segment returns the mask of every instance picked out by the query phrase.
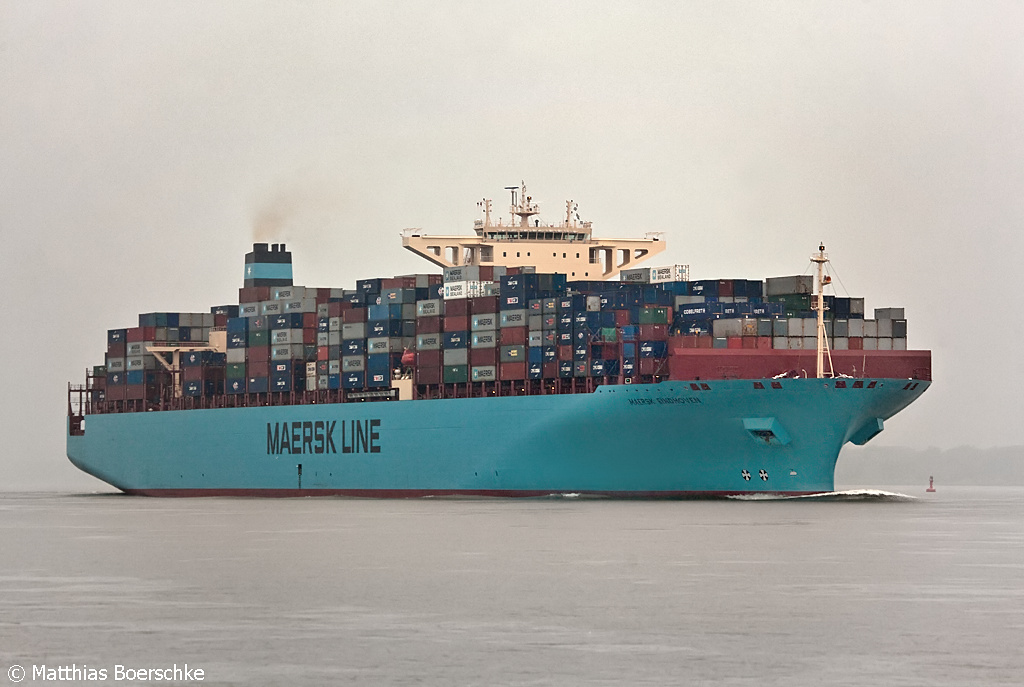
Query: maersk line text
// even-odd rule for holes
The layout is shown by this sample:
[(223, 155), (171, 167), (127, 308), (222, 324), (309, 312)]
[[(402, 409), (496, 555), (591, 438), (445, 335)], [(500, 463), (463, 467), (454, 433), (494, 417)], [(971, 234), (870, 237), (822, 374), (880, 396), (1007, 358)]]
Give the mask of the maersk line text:
[[(266, 423), (267, 455), (291, 454), (338, 454), (335, 442), (335, 431), (338, 421), (293, 421), (295, 422)], [(380, 434), (378, 430), (381, 424), (381, 419), (342, 421), (340, 431), (341, 453), (378, 453), (382, 450), (379, 444)]]

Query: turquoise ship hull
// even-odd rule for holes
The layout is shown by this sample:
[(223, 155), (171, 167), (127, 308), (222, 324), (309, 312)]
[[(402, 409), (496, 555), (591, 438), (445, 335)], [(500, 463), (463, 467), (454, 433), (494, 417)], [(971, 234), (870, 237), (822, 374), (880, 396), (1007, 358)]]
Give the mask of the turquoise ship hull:
[(336, 495), (378, 497), (469, 495), (498, 496), (540, 496), (565, 493), (648, 498), (684, 498), (756, 493), (803, 494), (833, 491), (835, 463), (845, 442), (863, 444), (883, 429), (883, 422), (907, 406), (931, 385), (926, 381), (899, 379), (854, 380), (788, 379), (780, 380), (739, 380), (603, 386), (588, 394), (275, 406), (87, 415), (84, 434), (67, 436), (67, 455), (75, 466), (129, 494), (173, 496), (303, 496)]

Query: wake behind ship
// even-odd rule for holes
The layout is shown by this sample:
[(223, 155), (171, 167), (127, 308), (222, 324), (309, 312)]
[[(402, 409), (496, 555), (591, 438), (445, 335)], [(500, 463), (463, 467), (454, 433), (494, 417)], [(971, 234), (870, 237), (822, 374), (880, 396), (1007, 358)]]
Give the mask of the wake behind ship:
[(247, 257), (239, 302), (202, 313), (159, 312), (140, 315), (137, 327), (109, 330), (105, 363), (90, 370), (84, 386), (69, 387), (68, 457), (76, 466), (127, 493), (151, 495), (340, 495), (386, 497), (438, 495), (538, 496), (566, 493), (649, 498), (722, 496), (755, 492), (803, 494), (833, 490), (834, 465), (845, 442), (866, 443), (931, 384), (930, 351), (907, 350), (906, 323), (901, 308), (881, 308), (865, 320), (863, 299), (828, 296), (824, 245), (812, 258), (818, 276), (690, 281), (687, 266), (635, 267), (664, 248), (663, 238), (595, 239), (570, 201), (560, 224), (540, 224), (539, 209), (522, 187), (512, 194), (512, 223), (492, 223), (490, 200), (472, 238), (405, 232), (404, 245), (445, 268), (443, 273), (359, 280), (353, 289), (294, 286), (290, 253), (283, 244), (255, 244)]

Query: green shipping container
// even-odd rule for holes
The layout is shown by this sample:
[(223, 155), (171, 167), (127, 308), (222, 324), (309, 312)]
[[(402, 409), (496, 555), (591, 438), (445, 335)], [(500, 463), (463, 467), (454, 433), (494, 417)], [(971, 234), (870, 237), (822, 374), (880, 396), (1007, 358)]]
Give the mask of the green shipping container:
[(617, 341), (617, 329), (613, 327), (611, 328), (605, 327), (601, 329), (601, 336), (603, 341), (611, 343)]
[(246, 363), (229, 363), (226, 368), (226, 379), (244, 379), (247, 377), (246, 370)]
[(806, 294), (788, 294), (784, 295), (776, 295), (768, 297), (768, 302), (775, 303), (784, 303), (786, 311), (794, 311), (809, 310), (811, 306), (811, 296)]
[(469, 372), (469, 365), (450, 365), (443, 368), (443, 383), (464, 383), (468, 382)]
[(668, 308), (660, 307), (646, 307), (640, 309), (640, 315), (639, 320), (640, 324), (668, 324)]
[(250, 330), (248, 333), (248, 347), (264, 346), (268, 346), (270, 341), (269, 337), (270, 332), (265, 330), (261, 331), (256, 331)]

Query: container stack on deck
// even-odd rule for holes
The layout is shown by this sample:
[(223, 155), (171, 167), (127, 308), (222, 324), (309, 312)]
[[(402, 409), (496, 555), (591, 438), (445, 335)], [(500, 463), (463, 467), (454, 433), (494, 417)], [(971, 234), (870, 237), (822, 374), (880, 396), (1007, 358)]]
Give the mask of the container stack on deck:
[[(239, 306), (215, 306), (210, 313), (150, 313), (139, 316), (139, 327), (109, 330), (106, 365), (93, 368), (93, 400), (144, 402), (153, 405), (171, 399), (174, 379), (147, 349), (155, 345), (203, 346), (210, 341), (210, 331), (226, 330), (226, 354), (209, 351), (181, 352), (180, 387), (184, 398), (275, 396), (328, 392), (328, 399), (350, 400), (350, 392), (391, 389), (397, 376), (412, 380), (414, 398), (501, 393), (568, 393), (607, 383), (650, 382), (669, 379), (761, 378), (807, 367), (807, 356), (816, 350), (816, 313), (812, 308), (812, 278), (799, 276), (752, 280), (651, 281), (651, 275), (686, 275), (683, 269), (623, 271), (621, 282), (567, 281), (565, 274), (537, 274), (530, 268), (469, 266), (446, 269), (443, 275), (416, 275), (358, 281), (352, 290), (246, 284), (239, 292)], [(906, 351), (907, 326), (903, 308), (876, 309), (874, 319), (864, 319), (864, 299), (826, 296), (825, 326), (831, 350), (855, 372), (867, 365), (866, 351)]]

